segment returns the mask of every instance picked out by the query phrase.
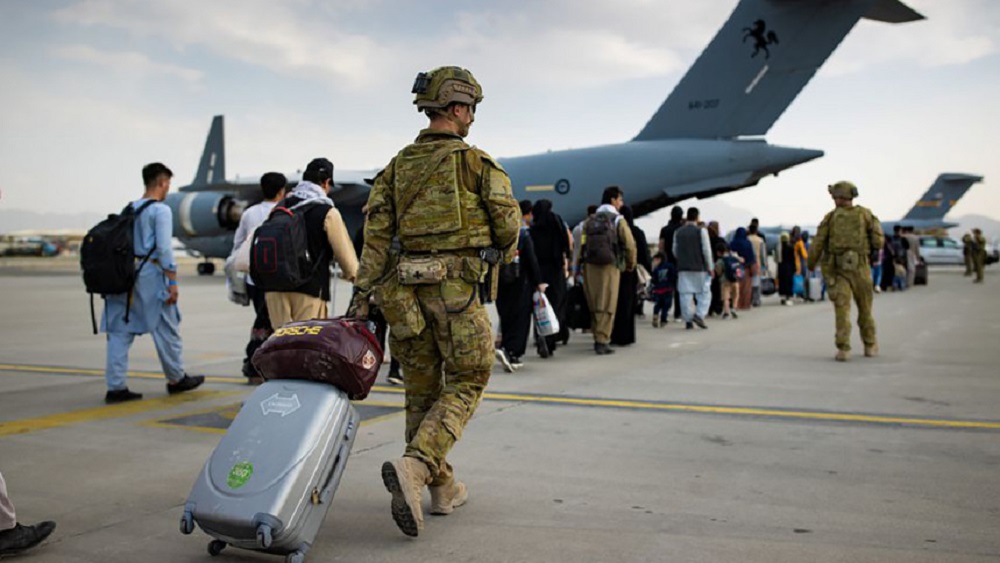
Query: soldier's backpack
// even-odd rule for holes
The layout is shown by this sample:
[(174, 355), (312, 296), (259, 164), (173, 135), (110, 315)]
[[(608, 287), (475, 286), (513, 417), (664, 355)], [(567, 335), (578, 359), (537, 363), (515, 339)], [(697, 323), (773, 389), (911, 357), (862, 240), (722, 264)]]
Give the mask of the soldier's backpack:
[(614, 215), (607, 213), (597, 213), (594, 217), (587, 221), (584, 228), (583, 261), (588, 264), (601, 265), (608, 265), (617, 263), (619, 249), (617, 229)]
[(308, 282), (315, 273), (322, 262), (322, 256), (311, 256), (309, 251), (305, 212), (314, 202), (305, 201), (290, 208), (282, 205), (276, 206), (265, 221), (255, 230), (250, 251), (250, 275), (255, 285), (265, 291), (292, 291)]
[(864, 209), (858, 208), (847, 209), (839, 209), (834, 212), (829, 238), (829, 248), (836, 253), (853, 250), (867, 256), (869, 252), (870, 243), (869, 228), (870, 222)]
[(724, 267), (724, 274), (727, 281), (732, 282), (738, 282), (745, 278), (745, 270), (744, 266), (737, 257), (731, 255), (727, 255), (722, 258)]
[[(148, 200), (136, 209), (130, 204), (126, 205), (120, 214), (110, 214), (87, 232), (80, 249), (80, 261), (86, 290), (90, 295), (90, 303), (94, 335), (98, 333), (94, 304), (94, 294), (105, 296), (131, 292), (139, 272), (156, 249), (155, 244), (148, 254), (144, 256), (138, 268), (135, 266), (134, 225), (138, 216), (156, 200)], [(130, 299), (126, 305), (125, 322), (129, 321)]]

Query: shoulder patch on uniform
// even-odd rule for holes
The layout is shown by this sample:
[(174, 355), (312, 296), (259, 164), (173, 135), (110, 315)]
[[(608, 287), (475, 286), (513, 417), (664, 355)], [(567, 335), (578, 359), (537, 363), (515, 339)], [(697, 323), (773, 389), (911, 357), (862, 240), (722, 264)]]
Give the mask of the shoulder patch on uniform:
[(484, 162), (506, 174), (505, 169), (492, 157), (488, 153), (474, 146), (470, 149), (481, 158)]

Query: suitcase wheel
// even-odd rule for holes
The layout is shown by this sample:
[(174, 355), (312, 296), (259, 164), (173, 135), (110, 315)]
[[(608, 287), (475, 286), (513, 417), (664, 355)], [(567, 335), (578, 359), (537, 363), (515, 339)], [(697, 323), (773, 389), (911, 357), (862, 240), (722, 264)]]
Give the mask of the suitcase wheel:
[(214, 557), (218, 555), (229, 545), (225, 542), (220, 540), (212, 540), (208, 545), (207, 549), (209, 554)]
[(258, 526), (256, 535), (258, 546), (263, 549), (266, 549), (270, 547), (272, 543), (272, 527), (266, 524), (262, 524)]
[(287, 563), (304, 563), (305, 559), (305, 554), (300, 551), (296, 551), (286, 556), (285, 561)]
[(180, 532), (185, 535), (190, 534), (194, 531), (194, 523), (192, 514), (186, 511), (180, 520)]

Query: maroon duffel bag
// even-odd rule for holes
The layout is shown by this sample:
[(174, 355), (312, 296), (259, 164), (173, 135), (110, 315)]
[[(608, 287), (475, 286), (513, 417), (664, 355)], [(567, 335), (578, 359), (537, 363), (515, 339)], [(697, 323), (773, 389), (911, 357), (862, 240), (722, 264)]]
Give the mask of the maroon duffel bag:
[(383, 359), (383, 352), (375, 337), (362, 319), (338, 318), (290, 322), (277, 329), (261, 346), (253, 356), (252, 363), (265, 379), (295, 379), (315, 381), (333, 385), (341, 389), (354, 401), (366, 398), (374, 383)]

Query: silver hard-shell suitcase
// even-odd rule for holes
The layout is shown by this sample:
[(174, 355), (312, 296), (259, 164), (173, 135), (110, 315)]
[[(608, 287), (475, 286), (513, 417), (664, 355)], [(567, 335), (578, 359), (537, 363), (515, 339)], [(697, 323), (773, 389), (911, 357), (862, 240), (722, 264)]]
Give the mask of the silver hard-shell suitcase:
[(215, 539), (208, 546), (209, 553), (217, 556), (227, 545), (286, 556), (287, 563), (301, 563), (311, 546), (326, 515), (349, 456), (359, 422), (359, 416), (344, 393), (333, 386), (307, 381), (282, 380), (265, 382), (251, 394), (201, 471), (188, 498), (180, 524), (182, 533), (190, 534), (196, 524)]

